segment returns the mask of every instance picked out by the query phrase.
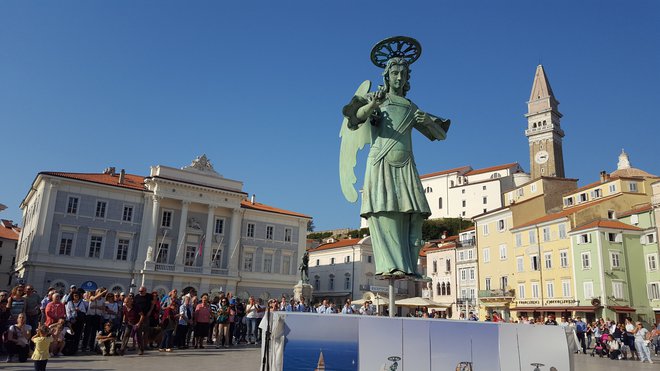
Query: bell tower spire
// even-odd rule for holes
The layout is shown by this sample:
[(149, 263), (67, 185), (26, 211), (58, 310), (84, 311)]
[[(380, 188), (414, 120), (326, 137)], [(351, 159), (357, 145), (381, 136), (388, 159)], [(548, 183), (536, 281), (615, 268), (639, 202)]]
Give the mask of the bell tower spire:
[(528, 111), (526, 115), (528, 122), (528, 127), (524, 134), (528, 137), (530, 153), (530, 165), (532, 180), (542, 176), (565, 177), (564, 170), (562, 143), (564, 133), (560, 125), (561, 114), (558, 109), (559, 103), (555, 97), (546, 74), (542, 65), (538, 65), (536, 71), (528, 104)]

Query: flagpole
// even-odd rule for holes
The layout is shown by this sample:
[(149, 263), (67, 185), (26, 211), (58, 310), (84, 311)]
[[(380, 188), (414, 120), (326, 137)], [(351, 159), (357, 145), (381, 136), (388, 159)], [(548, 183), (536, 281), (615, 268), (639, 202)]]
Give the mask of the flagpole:
[(239, 237), (230, 256), (230, 260), (232, 259), (240, 242), (240, 237)]
[(219, 252), (221, 247), (224, 240), (224, 236), (223, 236), (220, 242), (218, 247), (213, 255), (213, 256), (210, 263), (211, 267), (212, 267)]
[(163, 235), (163, 236), (160, 243), (157, 248), (155, 259), (154, 259), (157, 264), (158, 262), (158, 257), (161, 250), (162, 244), (164, 243), (164, 239), (167, 234), (168, 230), (166, 228)]

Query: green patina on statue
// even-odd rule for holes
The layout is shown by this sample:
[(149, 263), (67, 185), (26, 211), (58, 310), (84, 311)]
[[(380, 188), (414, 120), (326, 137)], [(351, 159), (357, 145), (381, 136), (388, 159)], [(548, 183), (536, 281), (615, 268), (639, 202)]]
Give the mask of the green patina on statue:
[(362, 197), (361, 216), (368, 220), (375, 257), (376, 274), (380, 276), (399, 278), (408, 276), (419, 277), (416, 269), (419, 252), (423, 245), (422, 236), (422, 224), (431, 214), (416, 167), (412, 150), (412, 128), (416, 129), (431, 140), (444, 140), (451, 122), (422, 111), (405, 96), (409, 89), (410, 66), (421, 55), (421, 46), (415, 39), (398, 36), (381, 41), (372, 49), (371, 60), (377, 66), (383, 68), (384, 86), (380, 86), (375, 92), (370, 92), (371, 81), (363, 81), (351, 100), (343, 109), (344, 120), (341, 128), (340, 169), (340, 180), (342, 191), (348, 201), (356, 202), (358, 197), (354, 185), (357, 179), (354, 173), (358, 150), (368, 143), (371, 147), (367, 162)]

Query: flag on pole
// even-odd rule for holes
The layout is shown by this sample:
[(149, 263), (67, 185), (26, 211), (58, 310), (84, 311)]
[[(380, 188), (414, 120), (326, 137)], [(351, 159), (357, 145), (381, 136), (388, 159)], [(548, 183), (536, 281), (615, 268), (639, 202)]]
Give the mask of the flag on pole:
[(203, 251), (203, 247), (205, 243), (205, 234), (201, 236), (200, 242), (196, 255), (196, 257), (201, 256)]
[(196, 261), (199, 256), (201, 256), (203, 249), (203, 248), (205, 241), (205, 234), (200, 238), (200, 242), (194, 258), (193, 263), (192, 265), (195, 266), (196, 265)]

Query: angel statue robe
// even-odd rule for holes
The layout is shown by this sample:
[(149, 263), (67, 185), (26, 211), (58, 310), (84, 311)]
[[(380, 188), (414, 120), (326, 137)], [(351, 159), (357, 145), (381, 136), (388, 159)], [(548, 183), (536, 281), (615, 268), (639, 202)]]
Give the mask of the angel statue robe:
[[(422, 224), (431, 214), (416, 167), (412, 149), (412, 129), (415, 128), (431, 140), (444, 140), (451, 121), (430, 115), (430, 120), (423, 124), (417, 123), (415, 113), (418, 109), (414, 103), (403, 97), (389, 94), (380, 106), (366, 122), (360, 122), (356, 117), (357, 110), (369, 102), (363, 85), (351, 101), (343, 110), (346, 129), (342, 127), (342, 150), (346, 150), (343, 142), (349, 140), (350, 135), (361, 130), (369, 131), (371, 147), (367, 162), (362, 195), (361, 216), (367, 219), (370, 231), (377, 275), (386, 276), (417, 276), (417, 264), (419, 252), (422, 247)], [(371, 126), (366, 130), (362, 126)]]

